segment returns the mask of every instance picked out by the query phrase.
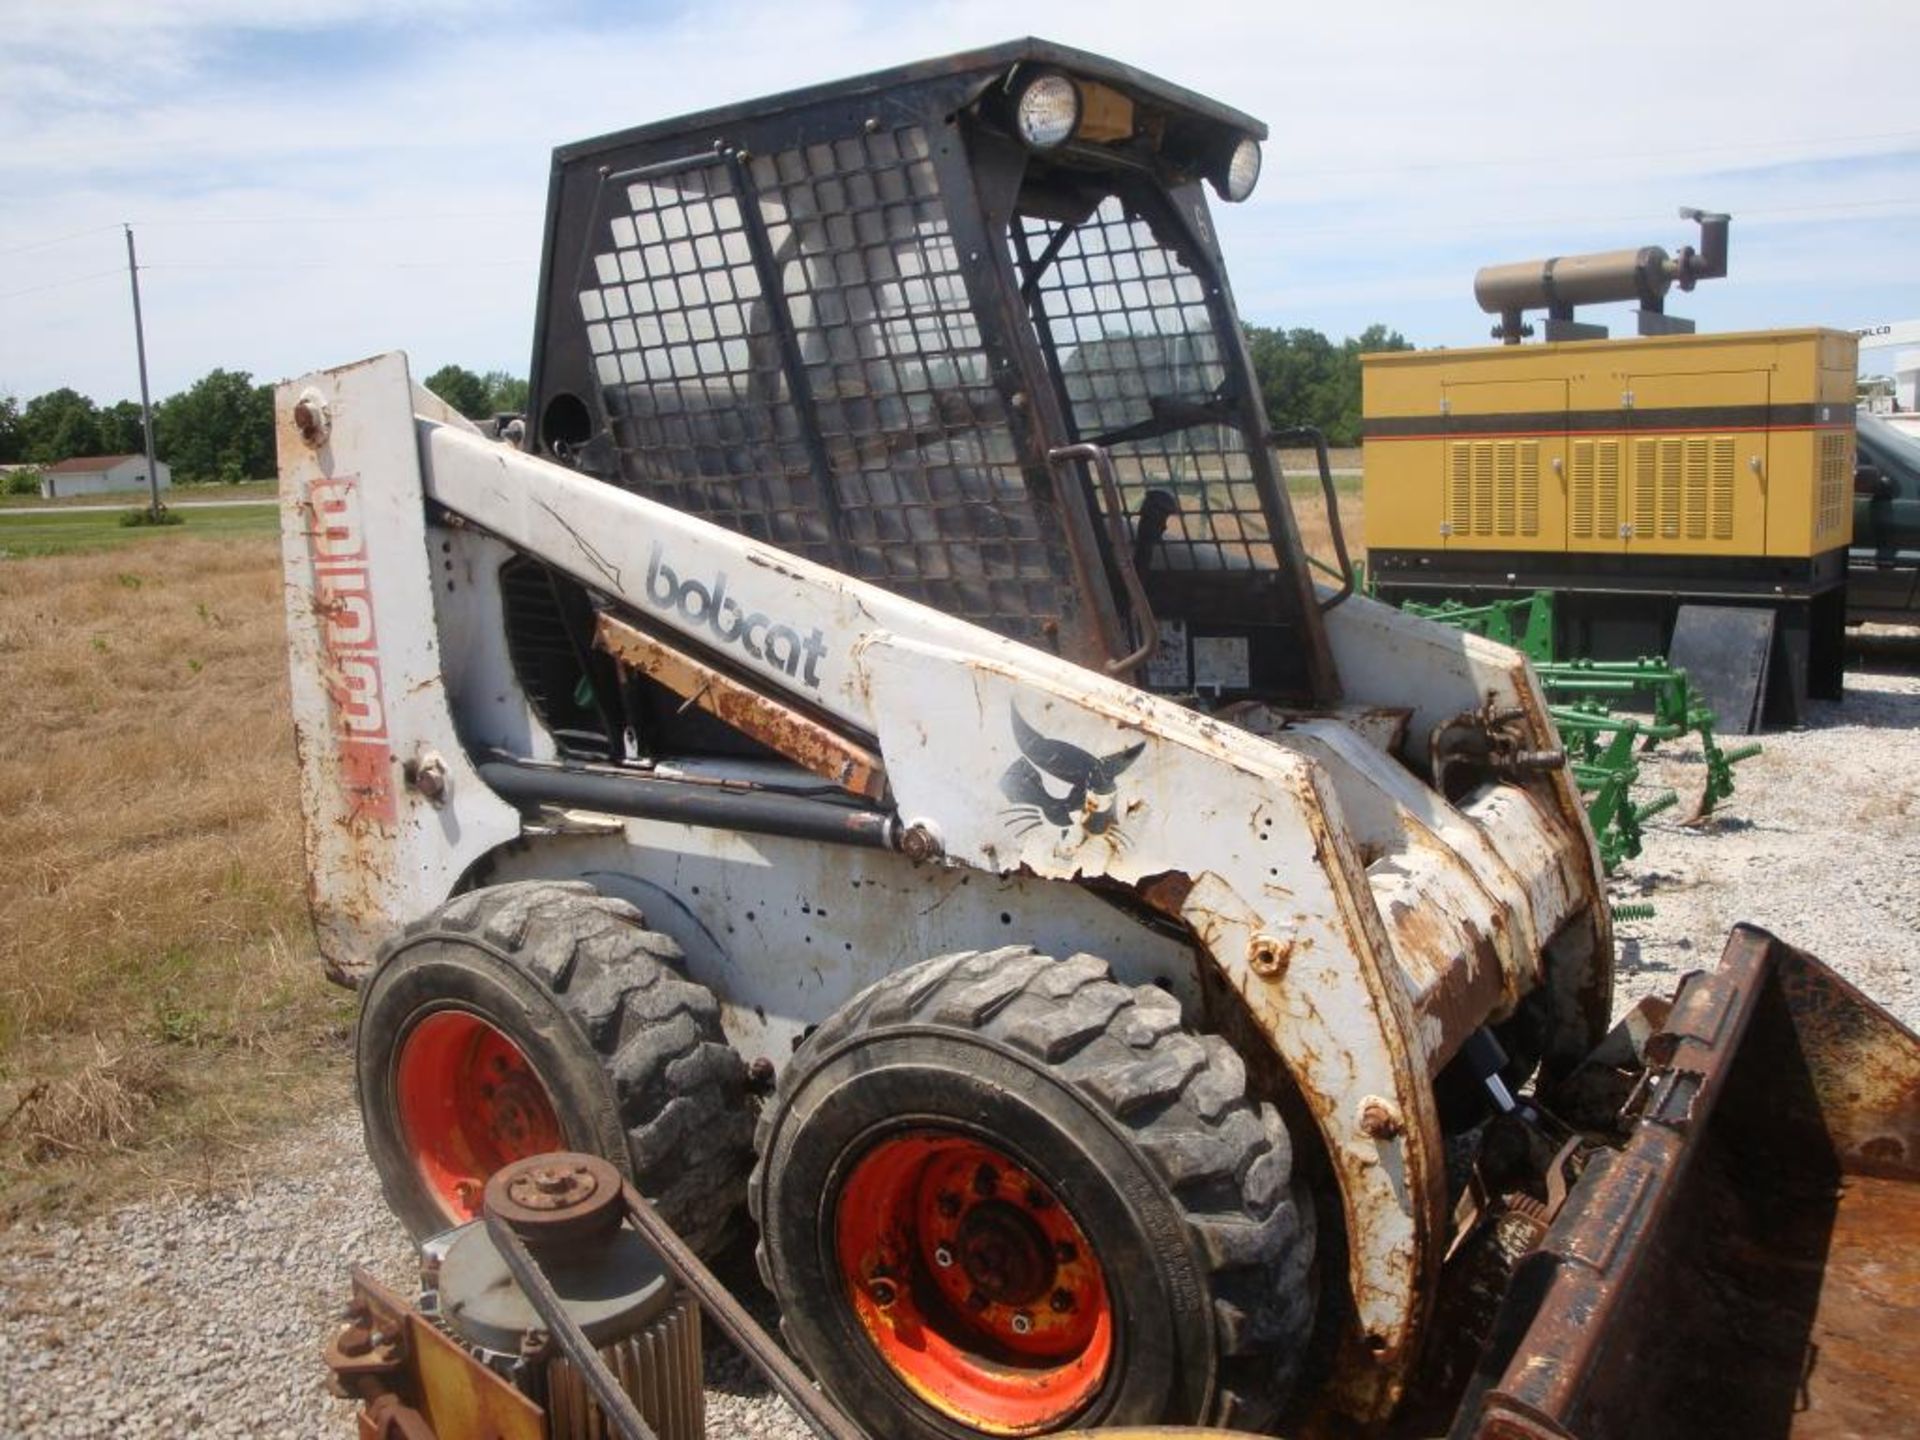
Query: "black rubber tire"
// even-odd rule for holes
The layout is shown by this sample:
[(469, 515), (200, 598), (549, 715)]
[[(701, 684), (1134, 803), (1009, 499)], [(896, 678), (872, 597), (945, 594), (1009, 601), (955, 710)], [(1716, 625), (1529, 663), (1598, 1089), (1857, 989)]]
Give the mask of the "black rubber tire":
[(859, 994), (801, 1045), (760, 1120), (749, 1202), (761, 1235), (758, 1257), (763, 1278), (781, 1304), (783, 1333), (822, 1384), (871, 1434), (951, 1439), (976, 1434), (920, 1401), (895, 1377), (861, 1329), (834, 1260), (835, 1197), (850, 1165), (885, 1134), (936, 1124), (969, 1131), (1012, 1153), (1071, 1206), (1109, 1278), (1117, 1343), (1106, 1384), (1066, 1423), (1073, 1428), (1133, 1424), (1212, 1424), (1251, 1429), (1267, 1424), (1286, 1400), (1316, 1313), (1311, 1208), (1293, 1186), (1290, 1140), (1274, 1107), (1247, 1100), (1244, 1065), (1223, 1039), (1186, 1032), (1175, 999), (1154, 987), (1127, 988), (1113, 980), (1106, 962), (1086, 954), (1061, 960), (1013, 947), (945, 956), (896, 973)]
[(355, 1037), (357, 1091), (367, 1146), (390, 1207), (417, 1239), (448, 1228), (446, 1215), (420, 1178), (400, 1124), (393, 1081), (397, 1058), (410, 1027), (435, 1011), (457, 1007), (480, 1016), (519, 1046), (549, 1092), (568, 1147), (602, 1156), (620, 1167), (692, 1246), (710, 1255), (725, 1242), (738, 1214), (752, 1157), (744, 1064), (723, 1038), (713, 993), (683, 975), (681, 950), (670, 938), (648, 930), (638, 909), (579, 882), (528, 881), (488, 887), (459, 896), (412, 925), (384, 947), (364, 991)]

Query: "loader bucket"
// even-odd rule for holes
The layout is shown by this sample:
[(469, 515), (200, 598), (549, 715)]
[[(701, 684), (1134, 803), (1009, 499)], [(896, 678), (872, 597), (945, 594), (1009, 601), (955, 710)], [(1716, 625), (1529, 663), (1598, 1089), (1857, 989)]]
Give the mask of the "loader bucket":
[(1586, 1170), (1540, 1247), (1519, 1263), (1489, 1346), (1451, 1432), (1455, 1440), (1646, 1437), (1875, 1437), (1914, 1433), (1920, 1418), (1920, 1038), (1810, 955), (1746, 926), (1734, 928), (1717, 971), (1687, 977), (1664, 1029), (1648, 1043), (1648, 1069), (1626, 1148), (1602, 1153)]

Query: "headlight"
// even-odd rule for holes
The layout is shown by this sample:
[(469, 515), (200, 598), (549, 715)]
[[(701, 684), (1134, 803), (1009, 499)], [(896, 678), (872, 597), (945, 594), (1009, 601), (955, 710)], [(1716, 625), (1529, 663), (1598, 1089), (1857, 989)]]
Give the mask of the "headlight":
[(1045, 150), (1057, 147), (1072, 137), (1079, 124), (1081, 116), (1081, 98), (1078, 88), (1069, 77), (1056, 73), (1043, 73), (1031, 80), (1020, 93), (1015, 112), (1016, 127), (1022, 139), (1034, 149)]
[(1224, 200), (1235, 203), (1243, 201), (1251, 194), (1257, 183), (1261, 168), (1262, 155), (1259, 143), (1251, 137), (1243, 137), (1235, 146), (1224, 169), (1214, 179), (1215, 188)]

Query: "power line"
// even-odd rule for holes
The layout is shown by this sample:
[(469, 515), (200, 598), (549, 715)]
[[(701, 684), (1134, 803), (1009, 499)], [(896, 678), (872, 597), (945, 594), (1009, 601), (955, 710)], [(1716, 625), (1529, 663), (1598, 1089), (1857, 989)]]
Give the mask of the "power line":
[(153, 262), (141, 267), (146, 270), (266, 271), (302, 270), (444, 270), (524, 267), (532, 260), (494, 260), (368, 261), (335, 260), (331, 261), (291, 260), (287, 261), (255, 262), (225, 260), (196, 262)]
[(66, 243), (70, 241), (119, 228), (117, 225), (108, 224), (81, 230), (0, 250), (0, 256), (9, 256)]
[(174, 226), (188, 227), (201, 226), (298, 224), (309, 225), (341, 225), (346, 226), (451, 221), (502, 220), (527, 221), (529, 211), (497, 212), (428, 212), (388, 215), (353, 215), (349, 214), (179, 217), (166, 219), (151, 219), (139, 222), (143, 228)]
[[(223, 272), (227, 271), (352, 270), (369, 271), (392, 270), (407, 271), (430, 270), (455, 271), (459, 270), (525, 268), (532, 260), (490, 260), (370, 261), (283, 261), (265, 262), (219, 261), (197, 262), (148, 262), (141, 265), (143, 271), (168, 270)], [(0, 293), (0, 301), (24, 297), (123, 273), (116, 267)]]
[[(423, 212), (412, 214), (373, 215), (291, 215), (183, 217), (129, 221), (143, 228), (295, 224), (329, 226), (339, 228), (404, 224), (491, 221), (527, 221), (530, 212)], [(0, 256), (9, 256), (51, 247), (121, 227), (109, 224), (58, 235), (0, 250)]]
[(118, 266), (111, 269), (94, 272), (84, 275), (74, 276), (44, 284), (8, 292), (0, 292), (0, 300), (22, 297), (108, 276), (117, 276), (123, 272)]

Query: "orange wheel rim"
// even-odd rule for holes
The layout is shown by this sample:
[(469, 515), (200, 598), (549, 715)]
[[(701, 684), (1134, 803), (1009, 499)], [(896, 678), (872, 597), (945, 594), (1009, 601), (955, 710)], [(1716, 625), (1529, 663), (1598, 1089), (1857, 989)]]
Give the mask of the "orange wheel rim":
[(402, 1043), (395, 1069), (396, 1102), (406, 1145), (420, 1176), (451, 1222), (460, 1224), (479, 1215), (485, 1179), (512, 1160), (566, 1148), (548, 1091), (522, 1050), (500, 1030), (469, 1012), (449, 1010), (432, 1013), (411, 1028)]
[(839, 1269), (853, 1308), (881, 1359), (916, 1396), (941, 1413), (986, 1433), (1014, 1435), (1049, 1429), (1078, 1411), (1102, 1388), (1114, 1351), (1113, 1316), (1102, 1268), (1073, 1215), (1046, 1184), (1002, 1150), (956, 1132), (917, 1130), (885, 1139), (859, 1158), (839, 1197), (834, 1229)]

